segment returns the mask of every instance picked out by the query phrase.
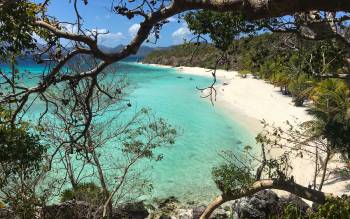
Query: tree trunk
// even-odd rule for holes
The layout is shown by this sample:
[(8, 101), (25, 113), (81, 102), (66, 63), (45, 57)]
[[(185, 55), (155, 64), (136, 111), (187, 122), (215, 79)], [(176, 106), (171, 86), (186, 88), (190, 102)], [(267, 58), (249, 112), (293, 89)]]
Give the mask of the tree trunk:
[(228, 201), (233, 200), (252, 195), (262, 190), (269, 189), (276, 189), (286, 191), (296, 195), (302, 198), (321, 204), (325, 203), (327, 197), (331, 197), (334, 195), (324, 193), (320, 191), (305, 187), (295, 183), (292, 181), (286, 181), (279, 179), (266, 179), (257, 181), (251, 185), (248, 189), (243, 189), (232, 192), (231, 193), (223, 194), (214, 199), (207, 207), (199, 219), (209, 219), (213, 211), (217, 208), (222, 204)]
[(265, 148), (264, 144), (261, 144), (262, 156), (262, 161), (260, 165), (257, 169), (255, 180), (260, 180), (264, 169), (267, 163), (266, 158)]
[(210, 216), (216, 208), (220, 207), (219, 206), (227, 201), (223, 196), (224, 195), (221, 195), (217, 197), (210, 203), (202, 214), (200, 218), (201, 219), (206, 219), (210, 217)]
[(74, 171), (72, 166), (69, 153), (67, 153), (65, 154), (66, 164), (67, 166), (66, 167), (68, 175), (68, 177), (69, 179), (73, 190), (76, 190), (78, 185), (77, 180), (74, 175)]
[(313, 189), (316, 189), (316, 183), (317, 183), (316, 181), (318, 173), (318, 149), (316, 145), (315, 150), (316, 150), (315, 155), (316, 153), (315, 160), (315, 168), (313, 182)]
[(332, 152), (327, 151), (326, 157), (322, 168), (322, 176), (318, 190), (321, 191), (325, 180), (325, 175), (326, 177), (328, 163), (330, 159), (331, 153)]
[[(98, 157), (96, 153), (96, 150), (92, 142), (91, 136), (89, 130), (87, 133), (88, 140), (88, 144), (89, 150), (91, 150), (92, 157), (96, 166), (99, 177), (100, 184), (102, 188), (104, 194), (104, 198), (103, 203), (105, 203), (108, 199), (110, 195), (107, 185), (105, 181), (104, 173)], [(107, 218), (111, 219), (112, 217), (113, 208), (112, 201), (109, 201), (107, 204)]]

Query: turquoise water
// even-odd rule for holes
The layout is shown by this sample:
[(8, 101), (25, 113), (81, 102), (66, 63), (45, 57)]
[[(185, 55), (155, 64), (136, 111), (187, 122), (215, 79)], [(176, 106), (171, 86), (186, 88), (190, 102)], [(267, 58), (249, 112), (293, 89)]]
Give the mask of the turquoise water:
[(182, 134), (178, 137), (175, 145), (169, 149), (164, 151), (165, 155), (163, 160), (154, 166), (152, 174), (154, 188), (153, 197), (165, 197), (171, 195), (175, 196), (184, 201), (205, 201), (212, 198), (218, 192), (211, 178), (211, 168), (220, 161), (219, 152), (223, 150), (238, 150), (242, 149), (243, 144), (254, 144), (254, 136), (245, 128), (240, 125), (219, 108), (212, 105), (208, 99), (200, 98), (200, 93), (195, 86), (204, 87), (211, 83), (212, 78), (185, 75), (177, 72), (173, 69), (147, 66), (133, 63), (123, 63), (124, 67), (131, 68), (128, 70), (131, 80), (137, 81), (138, 88), (131, 95), (131, 100), (134, 105), (149, 107), (160, 116), (167, 119), (169, 123), (178, 128)]
[[(204, 87), (211, 83), (211, 78), (192, 76), (181, 74), (170, 68), (163, 68), (144, 65), (131, 62), (121, 62), (116, 66), (118, 71), (126, 74), (133, 89), (129, 97), (132, 106), (139, 109), (143, 107), (148, 107), (159, 116), (164, 118), (178, 130), (180, 134), (173, 146), (162, 150), (164, 157), (162, 161), (154, 163), (152, 170), (148, 172), (152, 180), (154, 189), (150, 194), (152, 198), (156, 198), (174, 196), (183, 201), (205, 202), (214, 197), (218, 192), (211, 178), (211, 168), (216, 164), (220, 162), (219, 152), (223, 150), (232, 150), (239, 151), (246, 144), (254, 144), (254, 135), (236, 121), (235, 121), (217, 106), (213, 106), (208, 99), (200, 98), (200, 93), (195, 86)], [(40, 72), (40, 68), (34, 68), (30, 67), (33, 72)], [(33, 106), (39, 109), (40, 105)], [(23, 65), (22, 68), (29, 67)]]

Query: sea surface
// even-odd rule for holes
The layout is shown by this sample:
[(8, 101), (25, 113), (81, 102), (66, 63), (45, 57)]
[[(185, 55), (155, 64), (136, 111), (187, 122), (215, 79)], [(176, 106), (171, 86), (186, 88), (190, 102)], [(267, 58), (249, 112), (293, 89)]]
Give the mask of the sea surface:
[[(195, 87), (205, 87), (211, 83), (212, 79), (208, 77), (191, 76), (177, 72), (174, 68), (165, 68), (139, 64), (132, 61), (124, 61), (116, 64), (116, 70), (126, 75), (131, 87), (130, 93), (127, 98), (135, 111), (144, 107), (150, 108), (156, 115), (161, 117), (177, 129), (179, 134), (174, 145), (161, 150), (164, 156), (161, 161), (152, 163), (152, 168), (147, 173), (153, 184), (153, 189), (148, 195), (152, 198), (162, 198), (173, 196), (184, 202), (206, 202), (219, 193), (212, 179), (211, 174), (212, 167), (220, 163), (222, 158), (218, 154), (224, 150), (241, 151), (244, 145), (255, 143), (254, 134), (238, 122), (233, 120), (233, 116), (228, 114), (217, 106), (211, 104), (208, 98), (201, 98), (200, 91)], [(44, 67), (21, 61), (20, 66), (21, 71), (29, 71), (38, 73), (42, 71)], [(33, 106), (34, 110), (40, 110), (40, 104)]]

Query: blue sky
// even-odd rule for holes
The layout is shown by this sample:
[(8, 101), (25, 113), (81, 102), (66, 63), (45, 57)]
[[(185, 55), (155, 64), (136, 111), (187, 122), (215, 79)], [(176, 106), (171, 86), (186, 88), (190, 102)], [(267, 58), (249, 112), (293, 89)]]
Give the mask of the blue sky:
[[(130, 20), (124, 17), (111, 12), (111, 6), (112, 0), (89, 0), (88, 6), (83, 5), (81, 0), (79, 6), (79, 10), (84, 20), (84, 27), (88, 29), (96, 29), (100, 32), (104, 32), (108, 30), (108, 34), (101, 35), (99, 39), (99, 43), (106, 46), (113, 47), (122, 44), (126, 44), (131, 40), (133, 35), (137, 32), (138, 24), (142, 19), (137, 17)], [(190, 39), (191, 35), (183, 19), (179, 24), (177, 18), (171, 18), (169, 23), (166, 24), (161, 31), (159, 40), (156, 45), (149, 43), (144, 43), (144, 45), (153, 46), (167, 46), (182, 43), (184, 38)], [(69, 0), (51, 0), (48, 11), (50, 15), (59, 18), (60, 21), (73, 22), (75, 21), (75, 15), (72, 3), (69, 3)], [(67, 24), (67, 28), (71, 30), (74, 29)], [(35, 2), (43, 2), (38, 0)]]

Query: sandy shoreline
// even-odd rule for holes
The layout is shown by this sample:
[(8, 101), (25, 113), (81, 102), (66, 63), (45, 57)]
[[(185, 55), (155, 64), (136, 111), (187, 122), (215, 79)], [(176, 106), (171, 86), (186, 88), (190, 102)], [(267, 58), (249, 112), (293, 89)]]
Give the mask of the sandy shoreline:
[[(216, 85), (217, 92), (217, 100), (215, 103), (230, 110), (236, 111), (243, 114), (248, 117), (254, 119), (258, 123), (263, 119), (278, 126), (283, 126), (286, 121), (295, 122), (297, 123), (310, 120), (311, 116), (307, 114), (306, 107), (295, 107), (290, 97), (281, 95), (279, 89), (270, 84), (269, 84), (262, 80), (255, 79), (251, 77), (243, 78), (235, 71), (217, 70), (216, 75), (221, 82)], [(175, 67), (180, 73), (208, 77), (212, 77), (210, 70), (197, 67), (188, 67), (183, 66), (179, 67)], [(170, 66), (155, 65), (154, 66), (168, 67)]]
[[(264, 120), (270, 124), (280, 127), (286, 127), (286, 120), (295, 125), (313, 119), (307, 112), (307, 107), (295, 107), (291, 97), (285, 96), (280, 93), (278, 88), (262, 80), (255, 79), (251, 77), (243, 78), (235, 71), (217, 70), (216, 75), (220, 82), (215, 87), (217, 91), (217, 100), (214, 104), (223, 109), (236, 121), (238, 121), (243, 125), (256, 134), (262, 130), (261, 120)], [(302, 158), (296, 157), (291, 158), (291, 163), (294, 168), (291, 173), (297, 183), (307, 186), (312, 183), (312, 177), (314, 170), (314, 162), (306, 156)], [(340, 195), (345, 193), (349, 194), (349, 190), (346, 187), (350, 180), (340, 179), (337, 174), (328, 174), (322, 191)], [(175, 67), (153, 64), (150, 65), (162, 67), (175, 68), (179, 73), (199, 76), (212, 77), (211, 70), (197, 67)], [(338, 158), (334, 158), (329, 164), (330, 172), (345, 167), (344, 163), (340, 162)], [(282, 150), (271, 151), (270, 156), (274, 157), (284, 152)]]

